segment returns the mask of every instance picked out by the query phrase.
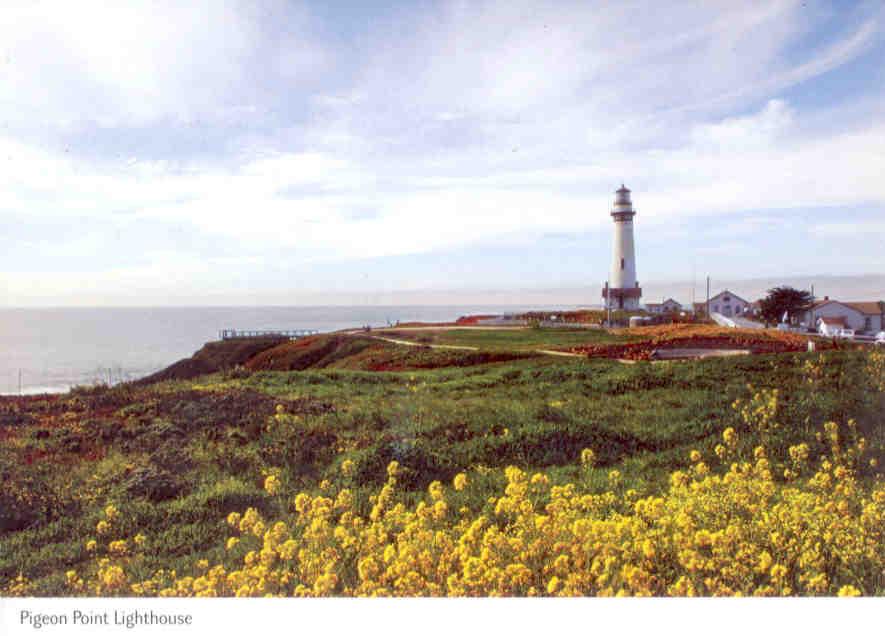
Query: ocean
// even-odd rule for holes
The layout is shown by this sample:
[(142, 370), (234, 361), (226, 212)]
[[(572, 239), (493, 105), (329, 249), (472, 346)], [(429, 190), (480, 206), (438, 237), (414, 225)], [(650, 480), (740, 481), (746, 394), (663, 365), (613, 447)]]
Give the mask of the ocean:
[(208, 341), (217, 339), (220, 329), (314, 329), (325, 332), (366, 325), (377, 327), (400, 321), (452, 321), (463, 315), (511, 313), (531, 309), (564, 309), (568, 308), (499, 306), (365, 306), (94, 308), (24, 308), (0, 309), (0, 394), (29, 394), (67, 391), (73, 386), (121, 382), (145, 376), (191, 354)]

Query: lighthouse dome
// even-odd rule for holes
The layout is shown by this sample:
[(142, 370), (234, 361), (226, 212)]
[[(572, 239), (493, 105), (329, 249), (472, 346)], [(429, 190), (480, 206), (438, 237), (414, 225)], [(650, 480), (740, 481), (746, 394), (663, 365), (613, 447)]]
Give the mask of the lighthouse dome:
[(630, 195), (631, 191), (623, 185), (616, 191), (616, 193), (613, 210), (612, 211), (613, 214), (633, 213), (635, 212), (632, 207), (632, 203)]

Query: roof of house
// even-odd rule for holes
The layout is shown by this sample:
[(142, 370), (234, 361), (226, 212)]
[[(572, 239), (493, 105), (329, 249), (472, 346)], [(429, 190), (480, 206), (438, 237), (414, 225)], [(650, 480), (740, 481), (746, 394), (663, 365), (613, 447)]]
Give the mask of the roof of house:
[(865, 315), (881, 315), (883, 312), (883, 308), (879, 301), (869, 301), (847, 302), (827, 298), (827, 299), (817, 301), (812, 304), (811, 309), (817, 309), (828, 304), (834, 303), (853, 310)]
[(871, 315), (879, 315), (883, 313), (883, 306), (877, 301), (861, 301), (859, 302), (845, 302), (844, 304), (864, 314)]
[(728, 294), (734, 299), (742, 302), (746, 304), (750, 304), (746, 300), (735, 294), (726, 289), (712, 297), (710, 299), (711, 302), (717, 299), (721, 296)]
[(652, 302), (645, 303), (646, 307), (662, 307), (667, 304), (673, 304), (677, 305), (681, 307), (681, 303), (672, 298), (669, 298), (660, 303), (656, 303)]

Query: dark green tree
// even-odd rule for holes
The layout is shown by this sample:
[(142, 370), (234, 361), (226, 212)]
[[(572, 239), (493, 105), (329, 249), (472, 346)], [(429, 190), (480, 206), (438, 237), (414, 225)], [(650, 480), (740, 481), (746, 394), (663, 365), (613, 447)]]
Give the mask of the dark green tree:
[(778, 323), (782, 321), (784, 313), (787, 313), (790, 321), (811, 307), (814, 299), (810, 292), (793, 288), (788, 286), (780, 286), (768, 290), (768, 295), (760, 301), (761, 314), (766, 323)]

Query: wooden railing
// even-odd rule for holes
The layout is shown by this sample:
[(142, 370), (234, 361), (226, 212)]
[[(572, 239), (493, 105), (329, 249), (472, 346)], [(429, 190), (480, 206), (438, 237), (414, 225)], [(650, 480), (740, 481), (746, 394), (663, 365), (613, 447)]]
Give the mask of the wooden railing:
[(319, 330), (303, 329), (288, 330), (284, 329), (245, 330), (227, 329), (219, 330), (219, 339), (224, 340), (239, 338), (267, 338), (274, 337), (294, 339), (318, 334)]

